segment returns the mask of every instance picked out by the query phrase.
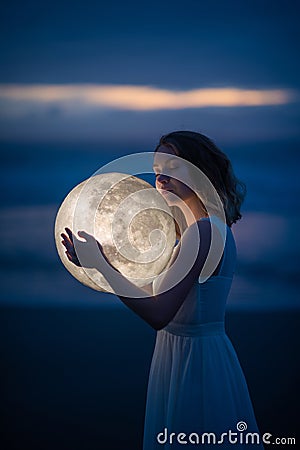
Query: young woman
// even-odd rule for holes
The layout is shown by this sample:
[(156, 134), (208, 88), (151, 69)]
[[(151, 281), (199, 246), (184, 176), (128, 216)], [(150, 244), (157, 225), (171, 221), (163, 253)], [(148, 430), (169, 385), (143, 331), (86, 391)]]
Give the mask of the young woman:
[[(248, 448), (253, 442), (256, 448), (263, 448), (245, 378), (235, 351), (225, 331), (224, 324), (226, 302), (233, 278), (236, 261), (236, 246), (230, 226), (241, 218), (240, 207), (245, 194), (245, 187), (235, 176), (228, 158), (211, 140), (202, 134), (186, 131), (176, 131), (162, 137), (156, 149), (153, 166), (156, 176), (156, 186), (171, 207), (179, 208), (186, 224), (183, 228), (176, 226), (179, 243), (175, 248), (168, 269), (150, 285), (144, 288), (135, 287), (108, 263), (101, 249), (101, 245), (97, 243), (100, 250), (98, 257), (91, 257), (89, 251), (95, 243), (93, 237), (84, 232), (77, 233), (85, 242), (79, 242), (69, 229), (62, 235), (67, 257), (75, 264), (98, 268), (113, 288), (118, 286), (118, 292), (128, 290), (131, 296), (119, 296), (120, 300), (158, 331), (149, 377), (144, 432), (144, 450), (164, 449), (193, 448), (198, 445), (208, 448), (217, 443), (223, 448)], [(191, 187), (195, 180), (185, 183), (179, 180), (188, 179), (189, 173), (184, 160), (200, 169), (212, 184), (222, 202), (224, 210), (226, 237), (219, 262), (205, 282), (199, 283), (199, 277), (208, 257), (212, 239), (212, 227), (215, 226), (201, 195)], [(78, 260), (75, 250), (76, 244), (86, 249), (86, 261)], [(191, 265), (188, 257), (195, 249), (195, 242), (197, 246), (195, 259)], [(185, 261), (190, 267), (184, 272)], [(195, 241), (197, 235), (201, 238)]]

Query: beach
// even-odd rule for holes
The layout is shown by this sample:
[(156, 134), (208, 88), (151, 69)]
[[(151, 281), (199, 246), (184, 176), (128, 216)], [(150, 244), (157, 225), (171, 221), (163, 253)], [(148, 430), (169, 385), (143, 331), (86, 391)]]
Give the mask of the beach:
[[(0, 250), (1, 288), (0, 313), (2, 394), (1, 399), (2, 449), (59, 450), (141, 450), (148, 374), (155, 340), (155, 331), (120, 303), (115, 297), (86, 288), (68, 273), (58, 257), (54, 240), (55, 218), (60, 204), (71, 189), (106, 163), (125, 154), (143, 149), (128, 145), (122, 147), (79, 144), (2, 144), (1, 186), (3, 198), (0, 214), (0, 227), (2, 242)], [(247, 183), (248, 192), (241, 222), (233, 226), (238, 251), (237, 268), (227, 303), (226, 330), (234, 345), (246, 377), (260, 432), (270, 433), (275, 437), (294, 437), (297, 429), (298, 385), (299, 274), (298, 265), (300, 247), (299, 230), (300, 218), (293, 208), (299, 196), (298, 142), (270, 142), (227, 149), (240, 177)]]
[[(155, 337), (155, 332), (136, 315), (124, 307), (95, 309), (65, 308), (6, 308), (1, 308), (1, 359), (2, 387), (1, 416), (3, 449), (84, 450), (138, 450), (142, 448), (143, 424), (148, 375)], [(299, 311), (228, 311), (226, 319), (226, 330), (236, 350), (247, 380), (261, 434), (267, 432), (276, 437), (295, 437), (298, 426), (297, 415), (298, 374), (299, 360), (297, 333), (299, 326)]]

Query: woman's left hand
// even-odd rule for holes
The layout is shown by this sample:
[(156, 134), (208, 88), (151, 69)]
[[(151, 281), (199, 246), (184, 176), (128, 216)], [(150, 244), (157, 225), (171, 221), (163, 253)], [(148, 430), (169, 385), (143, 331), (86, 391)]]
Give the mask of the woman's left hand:
[(107, 261), (103, 253), (101, 244), (91, 235), (84, 231), (79, 231), (77, 235), (85, 240), (79, 240), (75, 235), (69, 228), (65, 228), (66, 234), (62, 232), (61, 237), (63, 238), (62, 243), (66, 249), (66, 255), (69, 260), (74, 264), (79, 267), (92, 268), (99, 268), (99, 265), (105, 261)]

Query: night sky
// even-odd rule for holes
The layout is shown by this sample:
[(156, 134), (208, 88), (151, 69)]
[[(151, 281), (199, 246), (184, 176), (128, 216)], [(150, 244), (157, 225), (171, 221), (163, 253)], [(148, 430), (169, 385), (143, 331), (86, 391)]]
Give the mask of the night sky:
[[(297, 2), (267, 1), (214, 1), (160, 2), (155, 0), (145, 4), (137, 1), (121, 2), (62, 1), (58, 2), (12, 1), (2, 6), (1, 22), (0, 99), (0, 139), (47, 140), (106, 139), (147, 139), (162, 132), (177, 128), (192, 129), (205, 132), (224, 141), (240, 141), (272, 139), (299, 138), (300, 95), (299, 54), (299, 19), (300, 6)], [(282, 101), (262, 101), (260, 105), (244, 105), (200, 104), (192, 106), (184, 101), (175, 107), (168, 104), (156, 104), (149, 109), (146, 98), (143, 111), (136, 107), (100, 101), (96, 103), (82, 97), (81, 88), (87, 87), (147, 87), (151, 89), (149, 97), (161, 95), (162, 89), (172, 96), (198, 89), (234, 89), (264, 91), (275, 90), (281, 92)], [(75, 94), (66, 100), (62, 96), (35, 98), (25, 88), (41, 85), (45, 88), (55, 85), (61, 89), (76, 85)], [(140, 96), (137, 90), (128, 94), (132, 101)], [(21, 89), (12, 97), (9, 84)], [(220, 91), (213, 91), (215, 98), (222, 98)]]

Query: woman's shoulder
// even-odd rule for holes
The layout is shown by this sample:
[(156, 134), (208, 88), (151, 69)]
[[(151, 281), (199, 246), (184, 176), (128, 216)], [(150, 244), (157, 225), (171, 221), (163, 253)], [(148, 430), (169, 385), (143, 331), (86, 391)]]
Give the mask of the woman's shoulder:
[(206, 230), (211, 229), (218, 230), (221, 235), (225, 238), (227, 234), (228, 233), (232, 235), (232, 231), (230, 226), (222, 219), (217, 216), (212, 215), (212, 216), (202, 218), (197, 221), (197, 224), (200, 229)]
[(230, 241), (234, 241), (234, 237), (231, 228), (223, 221), (219, 218), (215, 216), (208, 216), (210, 217), (205, 217), (198, 220), (188, 227), (184, 231), (179, 241), (179, 245), (185, 242), (192, 243), (193, 246), (197, 242), (202, 241), (202, 246), (206, 242), (211, 243), (212, 240), (216, 241), (224, 245), (230, 235)]
[[(201, 277), (200, 283), (205, 282), (213, 273), (213, 276), (220, 275), (232, 277), (233, 275), (231, 268), (235, 267), (237, 250), (234, 236), (231, 227), (226, 223), (217, 217), (213, 216), (211, 217), (203, 218), (198, 222), (201, 238), (208, 239), (210, 243), (210, 247)], [(223, 265), (226, 271), (223, 274)]]

